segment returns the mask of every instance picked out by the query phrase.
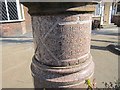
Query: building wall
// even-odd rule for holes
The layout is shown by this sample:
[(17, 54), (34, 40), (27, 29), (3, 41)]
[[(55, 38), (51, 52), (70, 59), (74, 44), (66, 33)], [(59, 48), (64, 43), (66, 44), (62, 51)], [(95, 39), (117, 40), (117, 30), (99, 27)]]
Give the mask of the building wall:
[(120, 0), (117, 4), (117, 10), (116, 14), (112, 16), (112, 23), (115, 23), (119, 28), (120, 26)]
[(32, 30), (31, 25), (31, 18), (29, 14), (28, 15), (28, 10), (25, 6), (24, 8), (24, 12), (25, 20), (21, 22), (9, 22), (0, 24), (0, 29), (1, 33), (0, 31), (0, 37), (6, 37), (15, 36), (19, 36), (23, 34), (30, 33), (31, 33)]
[(111, 4), (112, 6), (111, 2), (105, 2), (104, 5), (104, 11), (103, 24), (105, 24), (106, 25), (111, 23), (111, 14), (110, 9), (111, 11)]
[[(25, 22), (20, 22), (22, 23), (22, 27), (26, 29), (26, 33), (28, 33), (32, 31), (31, 21), (31, 17), (28, 12), (28, 8), (26, 7), (24, 7), (25, 20)], [(24, 34), (24, 29), (23, 32)], [(25, 25), (25, 26), (24, 27), (24, 25)]]
[(113, 15), (112, 18), (112, 23), (116, 23), (114, 24), (117, 25), (119, 28), (120, 26), (120, 15), (119, 14), (117, 15)]
[(17, 23), (5, 23), (1, 24), (1, 28), (0, 29), (1, 29), (0, 36), (3, 37), (10, 36), (14, 36), (22, 34), (21, 30), (22, 28), (21, 27), (21, 23), (19, 22), (15, 22)]

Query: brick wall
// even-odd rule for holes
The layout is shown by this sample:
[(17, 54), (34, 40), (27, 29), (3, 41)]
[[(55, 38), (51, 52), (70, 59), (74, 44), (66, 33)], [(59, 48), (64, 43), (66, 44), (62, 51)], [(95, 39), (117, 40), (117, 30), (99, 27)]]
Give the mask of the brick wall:
[(31, 32), (32, 30), (31, 21), (31, 17), (28, 13), (28, 8), (26, 7), (24, 7), (25, 20), (24, 24), (25, 22), (26, 32)]
[(31, 33), (32, 30), (31, 25), (31, 18), (29, 14), (28, 15), (28, 10), (25, 6), (24, 8), (24, 12), (25, 20), (21, 22), (15, 22), (3, 23), (0, 25), (0, 29), (1, 33), (0, 31), (0, 37), (4, 37), (15, 36), (19, 36), (26, 33)]
[(1, 24), (1, 29), (0, 36), (4, 37), (5, 36), (14, 36), (22, 34), (21, 28), (22, 30), (21, 23), (19, 22), (15, 22), (17, 23), (5, 23)]

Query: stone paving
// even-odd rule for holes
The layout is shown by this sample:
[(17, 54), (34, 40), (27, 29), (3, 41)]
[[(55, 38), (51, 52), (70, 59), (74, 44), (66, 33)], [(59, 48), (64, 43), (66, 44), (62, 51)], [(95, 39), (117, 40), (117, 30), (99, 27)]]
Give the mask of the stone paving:
[[(118, 28), (117, 30), (114, 29), (112, 30), (105, 31), (105, 30), (94, 31), (94, 33), (92, 35), (91, 51), (93, 58), (94, 63), (95, 61), (95, 76), (98, 88), (99, 87), (104, 87), (104, 83), (103, 85), (102, 82), (115, 82), (113, 81), (118, 80), (118, 55), (115, 54), (107, 50), (107, 46), (110, 44), (114, 44), (118, 43)], [(116, 31), (113, 31), (114, 30)]]
[[(33, 88), (32, 78), (30, 69), (30, 65), (31, 61), (34, 51), (34, 46), (32, 40), (32, 38), (27, 38), (23, 37), (25, 38), (1, 38), (0, 41), (1, 42), (0, 45), (0, 50), (2, 53), (2, 62), (1, 61), (0, 63), (2, 63), (2, 86), (4, 88)], [(91, 48), (91, 53), (93, 57), (93, 61), (95, 62), (95, 72), (94, 76), (96, 80), (97, 84), (97, 87), (103, 87), (105, 86), (101, 83), (104, 82), (113, 82), (113, 81), (118, 79), (118, 55), (115, 54), (107, 50), (106, 46), (112, 43), (117, 43), (118, 41), (118, 28), (111, 28), (113, 29), (108, 29), (98, 30), (92, 31)]]

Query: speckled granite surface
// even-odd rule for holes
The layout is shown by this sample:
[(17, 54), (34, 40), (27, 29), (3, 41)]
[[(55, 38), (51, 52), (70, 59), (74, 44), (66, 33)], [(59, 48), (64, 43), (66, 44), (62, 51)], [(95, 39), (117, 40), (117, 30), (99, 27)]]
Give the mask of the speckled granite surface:
[(32, 16), (33, 32), (34, 41), (35, 47), (35, 53), (31, 67), (34, 80), (35, 87), (44, 88), (55, 88), (73, 88), (71, 87), (76, 88), (86, 87), (85, 82), (85, 80), (92, 77), (94, 70), (94, 64), (92, 60), (92, 57), (90, 53), (90, 49), (91, 31), (91, 14), (60, 14), (58, 15), (54, 15), (36, 16)]

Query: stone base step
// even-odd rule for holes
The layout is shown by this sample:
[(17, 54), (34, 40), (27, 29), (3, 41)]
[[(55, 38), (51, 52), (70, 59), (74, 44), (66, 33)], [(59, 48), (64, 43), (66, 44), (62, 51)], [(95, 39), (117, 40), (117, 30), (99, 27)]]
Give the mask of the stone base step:
[(106, 25), (102, 25), (101, 27), (103, 28), (107, 28), (116, 27), (118, 26), (113, 23)]

